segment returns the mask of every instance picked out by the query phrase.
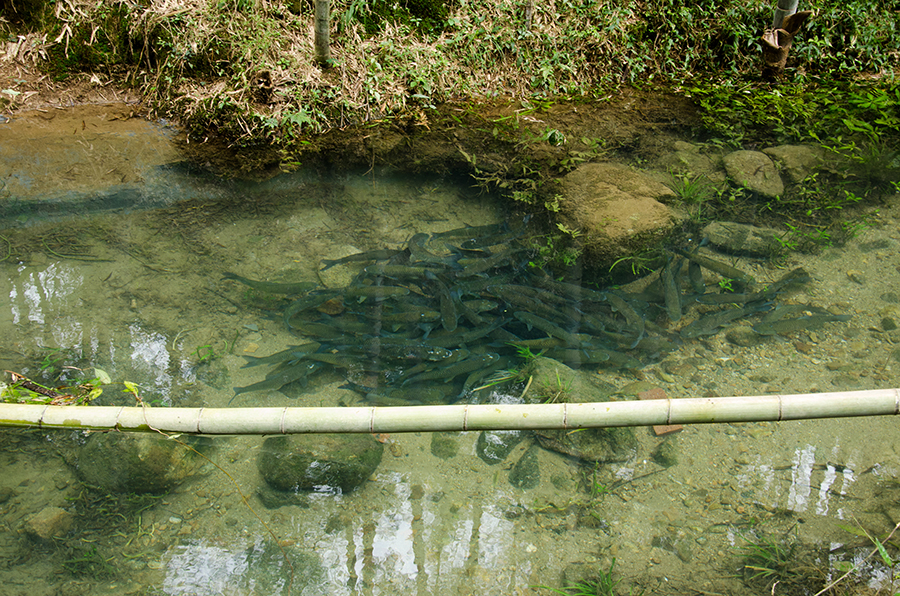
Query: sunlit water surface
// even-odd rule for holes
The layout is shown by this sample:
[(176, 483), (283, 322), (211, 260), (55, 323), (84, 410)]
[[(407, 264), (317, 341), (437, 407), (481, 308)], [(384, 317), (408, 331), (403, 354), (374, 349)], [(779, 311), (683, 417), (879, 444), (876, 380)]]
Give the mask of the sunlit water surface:
[[(839, 527), (860, 525), (881, 534), (896, 523), (900, 435), (892, 418), (692, 426), (666, 438), (638, 428), (639, 448), (629, 461), (594, 467), (551, 451), (537, 449), (541, 483), (529, 490), (515, 488), (508, 482), (509, 470), (533, 442), (528, 438), (501, 464), (491, 466), (475, 456), (476, 433), (460, 434), (458, 455), (444, 460), (432, 454), (430, 433), (387, 436), (384, 459), (372, 478), (352, 493), (316, 492), (305, 505), (266, 509), (254, 495), (261, 484), (255, 461), (262, 438), (217, 438), (206, 452), (224, 471), (208, 465), (168, 494), (137, 505), (89, 495), (57, 453), (77, 450), (81, 434), (9, 432), (3, 440), (0, 514), (1, 579), (10, 594), (126, 594), (211, 595), (286, 594), (288, 584), (301, 594), (533, 594), (578, 578), (578, 565), (615, 571), (621, 593), (756, 593), (742, 584), (740, 549), (758, 536), (794, 536), (816, 551), (822, 572), (857, 557), (869, 542)], [(21, 263), (12, 257), (0, 263), (0, 367), (43, 380), (50, 371), (75, 379), (100, 367), (115, 380), (139, 383), (145, 400), (159, 406), (226, 406), (236, 387), (259, 381), (260, 372), (242, 368), (244, 355), (267, 355), (297, 341), (248, 289), (221, 276), (226, 270), (257, 279), (316, 282), (320, 259), (405, 243), (412, 234), (501, 221), (507, 216), (490, 197), (479, 195), (464, 181), (373, 172), (330, 176), (290, 173), (261, 184), (219, 182), (213, 199), (191, 201), (182, 209), (93, 216), (84, 220), (28, 221), (36, 243)], [(785, 268), (804, 266), (814, 278), (796, 300), (845, 308), (854, 319), (742, 349), (717, 336), (692, 341), (637, 373), (589, 367), (583, 372), (623, 388), (639, 379), (676, 397), (853, 390), (898, 387), (896, 337), (883, 331), (882, 318), (898, 318), (898, 203), (881, 208), (881, 225), (843, 247), (788, 258)], [(233, 405), (332, 405), (359, 401), (338, 373), (321, 375), (301, 390), (242, 393)], [(67, 538), (39, 544), (24, 536), (23, 523), (53, 505), (79, 513)], [(79, 256), (71, 259), (63, 246), (43, 251), (40, 240), (68, 229), (77, 234)], [(674, 442), (677, 464), (665, 469), (649, 457), (662, 441)], [(735, 264), (765, 281), (784, 273), (764, 263), (740, 260)], [(888, 580), (883, 568), (866, 564), (863, 579), (878, 588)], [(130, 397), (111, 385), (104, 395), (112, 403), (128, 403)], [(345, 283), (357, 268), (329, 270)]]

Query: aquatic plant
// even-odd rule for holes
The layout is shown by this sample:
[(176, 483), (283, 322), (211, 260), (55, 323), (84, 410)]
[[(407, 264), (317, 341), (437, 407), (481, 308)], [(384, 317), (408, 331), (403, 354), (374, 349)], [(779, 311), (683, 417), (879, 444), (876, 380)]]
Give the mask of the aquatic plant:
[(613, 558), (608, 570), (597, 569), (597, 574), (595, 578), (584, 580), (568, 586), (558, 589), (545, 586), (537, 586), (538, 588), (546, 590), (556, 594), (560, 594), (564, 596), (614, 596), (617, 594), (616, 589), (621, 582), (621, 578), (614, 579), (613, 573), (616, 562), (616, 558)]
[(762, 589), (769, 593), (777, 583), (780, 594), (795, 595), (814, 593), (822, 585), (826, 570), (816, 564), (816, 556), (812, 549), (802, 544), (792, 529), (780, 535), (774, 535), (759, 531), (741, 537), (745, 544), (737, 549), (742, 561), (741, 569), (744, 582), (749, 586)]

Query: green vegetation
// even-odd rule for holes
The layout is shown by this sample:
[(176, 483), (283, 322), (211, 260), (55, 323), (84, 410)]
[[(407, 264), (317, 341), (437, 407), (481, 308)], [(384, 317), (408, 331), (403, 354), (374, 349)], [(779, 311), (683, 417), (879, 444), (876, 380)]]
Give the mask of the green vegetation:
[(581, 581), (561, 589), (552, 588), (545, 586), (537, 586), (541, 589), (565, 596), (614, 596), (617, 594), (616, 587), (621, 583), (621, 578), (614, 580), (613, 573), (616, 561), (614, 558), (608, 570), (598, 569), (596, 578)]
[(795, 595), (815, 593), (822, 586), (826, 570), (816, 563), (816, 553), (801, 543), (794, 532), (790, 530), (782, 535), (772, 535), (759, 532), (743, 537), (745, 543), (738, 551), (742, 561), (743, 580), (748, 586), (769, 592), (777, 583), (780, 594)]
[[(312, 56), (312, 3), (259, 0), (218, 0), (197, 4), (94, 2), (76, 0), (56, 5), (18, 1), (2, 28), (18, 34), (34, 32), (30, 52), (47, 57), (46, 67), (59, 79), (81, 71), (112, 75), (139, 87), (161, 112), (181, 117), (199, 139), (216, 132), (241, 144), (292, 143), (309, 133), (426, 110), (443, 102), (511, 97), (545, 104), (557, 97), (600, 97), (623, 85), (652, 85), (684, 90), (701, 101), (709, 122), (730, 139), (762, 130), (795, 136), (820, 129), (819, 111), (834, 114), (851, 107), (847, 125), (867, 134), (890, 127), (857, 111), (878, 111), (896, 100), (895, 91), (881, 82), (897, 68), (897, 13), (888, 2), (815, 0), (803, 6), (816, 12), (792, 47), (789, 75), (801, 84), (775, 88), (748, 83), (757, 77), (760, 56), (755, 42), (771, 19), (770, 3), (651, 0), (642, 4), (594, 0), (536, 3), (478, 0), (463, 3), (420, 0), (402, 2), (342, 0), (332, 1), (332, 68), (321, 71)], [(563, 145), (567, 134), (549, 127), (538, 136), (552, 145)], [(836, 79), (857, 96), (833, 93)], [(874, 75), (875, 83), (860, 85), (859, 74)]]

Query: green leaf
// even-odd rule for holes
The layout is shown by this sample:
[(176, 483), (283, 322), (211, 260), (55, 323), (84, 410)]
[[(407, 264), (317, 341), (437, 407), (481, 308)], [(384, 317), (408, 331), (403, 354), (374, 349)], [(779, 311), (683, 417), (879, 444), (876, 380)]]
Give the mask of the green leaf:
[(95, 367), (94, 370), (96, 377), (100, 384), (112, 384), (111, 376), (102, 369)]
[(879, 539), (876, 537), (872, 538), (876, 546), (883, 561), (887, 567), (892, 568), (894, 567), (894, 563)]

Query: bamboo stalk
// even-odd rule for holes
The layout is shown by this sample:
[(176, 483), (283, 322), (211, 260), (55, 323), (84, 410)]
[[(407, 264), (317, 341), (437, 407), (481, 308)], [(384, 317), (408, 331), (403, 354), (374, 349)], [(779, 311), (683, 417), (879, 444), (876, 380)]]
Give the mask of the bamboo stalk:
[(380, 433), (491, 430), (564, 429), (657, 425), (792, 420), (843, 417), (896, 415), (900, 412), (900, 388), (864, 391), (808, 394), (579, 403), (450, 405), (395, 407), (349, 407), (173, 408), (0, 404), (0, 427), (15, 427), (108, 430), (216, 435), (263, 435), (309, 433)]

